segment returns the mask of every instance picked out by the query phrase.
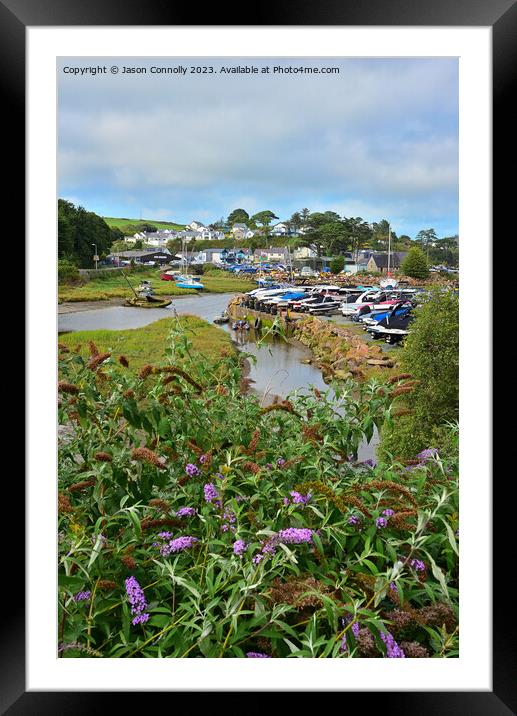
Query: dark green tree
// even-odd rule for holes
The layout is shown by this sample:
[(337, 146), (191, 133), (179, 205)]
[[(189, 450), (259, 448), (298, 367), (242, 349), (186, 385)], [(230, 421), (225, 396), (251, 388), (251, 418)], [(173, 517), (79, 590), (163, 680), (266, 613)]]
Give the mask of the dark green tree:
[(426, 257), (420, 247), (414, 246), (408, 252), (401, 265), (401, 270), (404, 275), (418, 279), (426, 279), (429, 273), (429, 270)]
[(272, 221), (279, 218), (272, 211), (268, 210), (264, 210), (255, 214), (251, 217), (251, 221), (257, 224), (261, 224), (262, 234), (266, 239), (270, 236), (269, 227)]
[(299, 231), (300, 227), (301, 229), (303, 225), (303, 220), (301, 215), (300, 212), (294, 212), (289, 221), (290, 224), (295, 231)]
[(437, 235), (434, 229), (431, 228), (419, 231), (415, 239), (420, 245), (428, 260), (429, 258), (429, 250), (434, 244), (438, 239)]
[(386, 219), (382, 219), (378, 222), (374, 222), (372, 225), (372, 235), (371, 248), (375, 251), (388, 251), (390, 233), (392, 245), (392, 247), (397, 240), (397, 234), (391, 228), (391, 233), (390, 230), (390, 224)]
[(309, 225), (309, 218), (311, 214), (310, 210), (307, 208), (303, 208), (300, 213), (300, 214), (302, 221), (302, 227), (305, 228)]
[(250, 217), (248, 213), (242, 208), (239, 208), (232, 211), (229, 215), (227, 219), (227, 224), (231, 227), (237, 223), (243, 223), (247, 225)]
[(68, 201), (59, 198), (58, 203), (58, 258), (67, 257), (72, 260), (81, 268), (89, 268), (93, 266), (94, 244), (98, 253), (101, 256), (108, 254), (113, 239), (113, 235), (107, 223), (99, 216), (92, 212), (88, 212), (82, 207), (77, 207)]

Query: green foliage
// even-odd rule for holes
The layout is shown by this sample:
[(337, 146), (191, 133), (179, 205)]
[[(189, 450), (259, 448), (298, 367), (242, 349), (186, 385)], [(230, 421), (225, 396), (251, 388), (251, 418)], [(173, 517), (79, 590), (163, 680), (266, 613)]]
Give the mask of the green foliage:
[(403, 371), (407, 371), (415, 382), (410, 392), (401, 394), (395, 403), (394, 408), (402, 406), (410, 410), (410, 414), (402, 415), (383, 427), (382, 434), (381, 450), (405, 458), (412, 458), (420, 450), (431, 447), (439, 447), (443, 444), (444, 424), (458, 420), (459, 410), (459, 297), (453, 290), (433, 289), (428, 300), (416, 309), (416, 317), (401, 353), (400, 362)]
[(95, 244), (99, 255), (106, 255), (109, 251), (111, 244), (115, 239), (110, 228), (103, 219), (94, 213), (86, 211), (83, 207), (76, 207), (70, 202), (59, 198), (58, 203), (58, 258), (69, 257), (81, 268), (90, 268), (94, 266), (93, 257), (95, 249), (91, 244)]
[(408, 252), (401, 265), (401, 270), (404, 275), (418, 279), (425, 279), (429, 275), (429, 271), (426, 257), (419, 247), (413, 246)]
[[(334, 385), (326, 393), (304, 392), (279, 405), (263, 408), (256, 397), (242, 393), (240, 370), (232, 353), (215, 360), (197, 353), (184, 324), (173, 324), (163, 357), (154, 368), (137, 374), (104, 355), (61, 352), (59, 422), (66, 430), (59, 449), (59, 643), (62, 657), (239, 658), (250, 652), (264, 652), (279, 658), (351, 658), (387, 655), (380, 633), (389, 630), (400, 643), (413, 642), (426, 656), (457, 657), (458, 553), (457, 452), (447, 461), (436, 457), (407, 472), (400, 463), (382, 462), (374, 468), (348, 460), (363, 438), (384, 421), (391, 400), (380, 383)], [(149, 621), (135, 625), (123, 583), (133, 575), (144, 591)], [(308, 530), (309, 540), (298, 544), (279, 539), (284, 529)], [(182, 535), (197, 540), (187, 549), (166, 553), (167, 542)], [(206, 501), (204, 485), (213, 484), (219, 500)], [(375, 522), (387, 508), (394, 512), (380, 526)], [(233, 552), (236, 539), (246, 543), (241, 556)], [(196, 511), (186, 518), (176, 514), (184, 506)], [(307, 495), (306, 504), (296, 500), (296, 494)], [(424, 570), (416, 570), (414, 559), (423, 562)], [(86, 592), (84, 601), (74, 599), (79, 592)], [(359, 635), (350, 628), (358, 620)]]
[(330, 262), (329, 267), (332, 274), (337, 274), (344, 270), (345, 264), (345, 258), (342, 256), (335, 256)]
[(58, 284), (76, 283), (80, 282), (81, 278), (76, 264), (72, 260), (65, 258), (58, 260)]
[(264, 210), (253, 215), (251, 218), (252, 222), (258, 223), (267, 228), (273, 220), (280, 218), (274, 214), (271, 210)]
[(249, 219), (249, 214), (243, 208), (239, 208), (232, 211), (229, 215), (227, 219), (227, 224), (231, 227), (237, 223), (242, 223), (248, 225)]

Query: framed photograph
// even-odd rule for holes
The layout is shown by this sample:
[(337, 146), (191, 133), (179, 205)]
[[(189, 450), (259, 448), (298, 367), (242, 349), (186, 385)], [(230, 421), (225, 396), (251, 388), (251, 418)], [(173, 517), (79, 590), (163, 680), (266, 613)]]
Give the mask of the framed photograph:
[[(515, 5), (507, 0), (482, 9), (474, 4), (372, 4), (367, 9), (321, 6), (290, 14), (278, 7), (267, 24), (190, 24), (191, 17), (158, 7), (72, 6), (1, 2), (4, 60), (1, 70), (14, 138), (26, 143), (28, 359), (26, 530), (26, 611), (19, 596), (4, 637), (3, 709), (11, 713), (96, 709), (97, 691), (358, 691), (412, 713), (457, 712), (505, 714), (516, 708), (509, 639), (495, 576), (502, 568), (503, 544), (492, 552), (491, 385), (492, 131), (500, 158), (510, 123), (505, 107), (515, 62)], [(509, 191), (498, 184), (493, 206)], [(342, 415), (356, 415), (344, 429)]]

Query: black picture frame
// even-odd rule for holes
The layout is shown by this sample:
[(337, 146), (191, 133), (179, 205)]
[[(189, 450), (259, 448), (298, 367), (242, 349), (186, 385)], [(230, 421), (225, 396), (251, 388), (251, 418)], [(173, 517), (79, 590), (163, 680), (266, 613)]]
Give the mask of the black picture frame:
[[(510, 108), (512, 84), (517, 68), (517, 6), (514, 0), (437, 0), (430, 2), (419, 0), (370, 0), (367, 4), (331, 0), (265, 3), (253, 7), (253, 17), (247, 21), (231, 4), (204, 6), (201, 22), (199, 8), (153, 0), (45, 0), (0, 0), (0, 80), (8, 124), (3, 136), (16, 150), (16, 166), (12, 162), (10, 170), (9, 212), (20, 218), (24, 216), (25, 181), (24, 176), (25, 109), (24, 92), (25, 70), (25, 31), (27, 27), (48, 26), (125, 26), (188, 25), (221, 26), (236, 25), (281, 26), (285, 25), (398, 26), (478, 26), (493, 27), (493, 148), (494, 155), (493, 217), (504, 217), (513, 197), (512, 183), (503, 178), (503, 169), (515, 154), (515, 129)], [(510, 621), (514, 622), (511, 590), (502, 575), (509, 572), (507, 565), (511, 553), (495, 529), (493, 561), (493, 604), (498, 606), (493, 613), (493, 690), (489, 692), (368, 692), (368, 706), (388, 712), (426, 714), (489, 714), (496, 716), (517, 713), (517, 696), (515, 686), (515, 643)], [(90, 692), (78, 694), (67, 692), (25, 692), (25, 613), (21, 588), (16, 586), (17, 601), (12, 599), (2, 621), (0, 709), (8, 714), (83, 714), (110, 709), (121, 694)], [(494, 524), (513, 523), (512, 502), (508, 497), (507, 487), (494, 484)], [(23, 551), (19, 535), (15, 548), (5, 549), (4, 586), (10, 581), (6, 575), (20, 575), (19, 559)], [(225, 710), (240, 713), (237, 702), (244, 694), (225, 694)], [(12, 488), (11, 500), (21, 505), (24, 500), (24, 485), (20, 479)], [(246, 712), (264, 711), (263, 694), (258, 694), (252, 705), (247, 699)], [(138, 694), (130, 694), (135, 708), (142, 702)], [(346, 695), (348, 709), (351, 696), (359, 696), (364, 701), (365, 693)], [(285, 689), (296, 691), (296, 684), (290, 684)]]

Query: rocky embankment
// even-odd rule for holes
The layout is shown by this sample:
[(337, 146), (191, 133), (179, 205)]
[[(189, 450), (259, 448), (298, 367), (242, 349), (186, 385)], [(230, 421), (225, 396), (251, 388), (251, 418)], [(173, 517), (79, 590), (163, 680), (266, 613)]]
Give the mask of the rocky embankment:
[(324, 377), (342, 379), (354, 378), (358, 380), (364, 380), (375, 374), (384, 373), (389, 374), (393, 368), (397, 368), (397, 363), (392, 356), (386, 355), (378, 345), (371, 345), (350, 329), (311, 317), (307, 317), (297, 321), (293, 327), (292, 336), (306, 346), (310, 348), (314, 355), (314, 363), (322, 370)]

